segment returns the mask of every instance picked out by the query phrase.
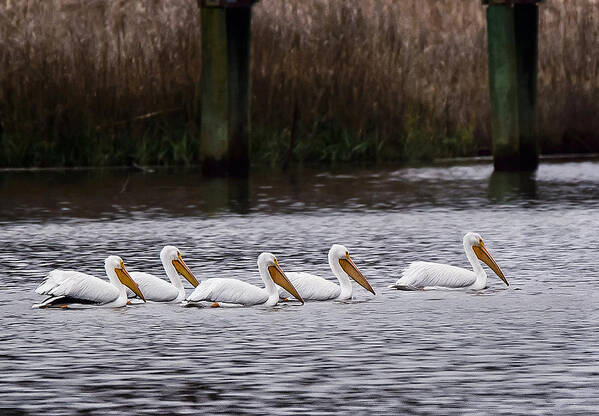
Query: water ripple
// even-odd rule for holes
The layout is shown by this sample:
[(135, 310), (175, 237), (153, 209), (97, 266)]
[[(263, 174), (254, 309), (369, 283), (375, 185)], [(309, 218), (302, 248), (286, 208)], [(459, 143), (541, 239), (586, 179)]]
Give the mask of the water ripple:
[[(597, 242), (599, 195), (587, 191), (599, 182), (597, 163), (542, 165), (535, 178), (516, 175), (492, 179), (488, 165), (451, 168), (446, 176), (438, 167), (397, 171), (310, 174), (292, 184), (282, 177), (254, 178), (245, 197), (207, 197), (193, 175), (157, 177), (157, 188), (167, 200), (158, 199), (132, 177), (126, 201), (113, 205), (124, 174), (99, 178), (72, 178), (68, 184), (46, 177), (37, 185), (18, 175), (1, 181), (0, 290), (0, 414), (194, 414), (201, 413), (272, 414), (387, 413), (465, 415), (490, 414), (592, 414), (599, 408), (599, 388)], [(45, 273), (55, 267), (72, 268), (102, 276), (104, 256), (112, 253), (122, 255), (129, 269), (162, 273), (158, 252), (165, 243), (178, 245), (198, 278), (224, 276), (259, 283), (255, 260), (261, 250), (274, 251), (284, 270), (306, 270), (330, 276), (325, 254), (332, 242), (343, 242), (379, 294), (375, 298), (358, 287), (351, 302), (312, 302), (268, 308), (209, 309), (150, 304), (122, 309), (31, 310), (38, 298), (33, 291)], [(512, 285), (508, 289), (494, 276), (485, 291), (398, 292), (386, 288), (410, 261), (426, 259), (466, 266), (460, 238), (467, 229), (479, 231)], [(226, 181), (209, 187), (211, 193), (233, 192)], [(38, 192), (35, 198), (14, 191), (17, 186)], [(99, 187), (98, 195), (89, 195), (90, 185)], [(138, 204), (134, 214), (130, 210), (132, 201)], [(157, 202), (154, 211), (143, 208)], [(155, 182), (142, 176), (140, 182)]]

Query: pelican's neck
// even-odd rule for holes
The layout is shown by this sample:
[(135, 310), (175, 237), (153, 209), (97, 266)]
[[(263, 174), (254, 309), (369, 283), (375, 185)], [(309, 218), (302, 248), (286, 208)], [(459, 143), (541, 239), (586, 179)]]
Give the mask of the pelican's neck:
[(119, 297), (127, 297), (126, 290), (125, 286), (122, 283), (119, 279), (115, 272), (114, 268), (105, 265), (105, 268), (106, 274), (111, 284), (115, 286), (118, 289), (119, 293)]
[(170, 281), (172, 285), (176, 287), (180, 293), (185, 291), (183, 284), (179, 275), (174, 266), (171, 258), (166, 256), (161, 253), (161, 261), (166, 274)]
[(346, 272), (342, 268), (337, 257), (333, 256), (330, 252), (328, 258), (330, 267), (333, 273), (337, 278), (341, 289), (340, 294), (337, 299), (342, 300), (352, 299), (352, 287), (350, 279)]
[(258, 269), (261, 277), (263, 281), (268, 295), (268, 299), (265, 304), (267, 306), (273, 306), (277, 304), (279, 300), (279, 293), (277, 289), (276, 285), (272, 279), (268, 271), (268, 266), (265, 262), (259, 261), (258, 264)]
[(486, 283), (487, 277), (486, 273), (484, 270), (471, 245), (465, 242), (464, 243), (464, 247), (466, 255), (471, 265), (476, 276), (476, 281), (474, 285), (477, 288), (482, 288), (486, 287)]

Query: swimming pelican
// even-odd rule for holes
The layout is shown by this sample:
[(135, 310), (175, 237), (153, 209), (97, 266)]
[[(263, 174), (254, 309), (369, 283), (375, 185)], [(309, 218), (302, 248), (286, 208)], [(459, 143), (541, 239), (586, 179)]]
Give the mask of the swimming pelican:
[[(139, 286), (146, 300), (157, 302), (180, 302), (185, 299), (186, 295), (185, 289), (181, 280), (180, 275), (184, 277), (196, 288), (199, 283), (182, 258), (180, 251), (175, 246), (165, 246), (160, 253), (160, 257), (162, 264), (170, 283), (160, 278), (148, 273), (142, 272), (131, 272), (130, 274), (133, 279)], [(133, 292), (128, 290), (128, 297), (134, 296)]]
[(419, 261), (411, 263), (403, 272), (401, 278), (393, 285), (388, 287), (393, 288), (407, 290), (435, 288), (470, 289), (480, 290), (486, 287), (487, 276), (479, 260), (488, 265), (502, 280), (508, 287), (509, 284), (500, 268), (486, 248), (481, 236), (476, 233), (468, 233), (462, 238), (466, 256), (473, 267), (473, 271), (449, 265)]
[(105, 261), (105, 269), (109, 282), (87, 274), (75, 271), (57, 269), (50, 272), (35, 291), (39, 294), (50, 296), (40, 304), (32, 306), (35, 308), (59, 307), (66, 308), (72, 304), (84, 304), (107, 307), (121, 307), (127, 305), (127, 298), (125, 286), (129, 287), (132, 291), (145, 301), (144, 296), (125, 268), (123, 261), (119, 256), (108, 256)]
[[(339, 284), (333, 282), (318, 276), (303, 272), (290, 272), (287, 274), (288, 278), (304, 299), (311, 300), (346, 300), (352, 298), (352, 288), (350, 277), (367, 290), (375, 295), (375, 292), (367, 280), (359, 270), (352, 260), (346, 247), (334, 243), (328, 253), (328, 258), (330, 267), (334, 275), (338, 278)], [(285, 298), (289, 297), (289, 293), (282, 289), (279, 289), (280, 297)]]
[(193, 293), (186, 298), (186, 304), (190, 305), (201, 302), (210, 301), (214, 307), (227, 305), (244, 306), (250, 306), (263, 304), (267, 306), (273, 306), (277, 304), (279, 300), (279, 296), (276, 285), (279, 285), (289, 292), (301, 302), (304, 303), (302, 298), (281, 269), (274, 255), (270, 253), (263, 253), (259, 255), (257, 263), (259, 272), (266, 288), (262, 288), (236, 279), (220, 278), (213, 278), (202, 281), (195, 289)]

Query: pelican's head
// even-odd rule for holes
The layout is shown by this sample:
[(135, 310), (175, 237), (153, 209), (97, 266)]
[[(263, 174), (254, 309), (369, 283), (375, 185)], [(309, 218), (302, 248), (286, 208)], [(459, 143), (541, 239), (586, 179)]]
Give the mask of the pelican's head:
[(172, 264), (178, 274), (182, 276), (191, 283), (194, 287), (198, 287), (199, 283), (194, 275), (183, 260), (180, 252), (177, 248), (173, 246), (167, 245), (161, 251), (160, 256), (163, 264), (173, 263)]
[(121, 283), (126, 286), (130, 289), (139, 297), (145, 302), (145, 298), (136, 282), (132, 278), (127, 271), (124, 264), (123, 260), (118, 256), (109, 256), (105, 261), (105, 268), (107, 273), (113, 271)]
[(263, 267), (267, 269), (268, 274), (274, 283), (278, 285), (294, 296), (298, 300), (303, 304), (304, 300), (287, 277), (279, 265), (275, 256), (271, 253), (263, 252), (259, 256), (257, 261), (259, 268)]
[(367, 280), (359, 270), (352, 260), (348, 250), (344, 245), (334, 244), (329, 251), (329, 262), (338, 262), (339, 264), (346, 274), (367, 290), (373, 294), (377, 294), (375, 292)]
[(485, 244), (480, 234), (470, 232), (465, 235), (463, 240), (465, 248), (471, 247), (478, 259), (482, 261), (490, 267), (502, 280), (505, 284), (509, 286), (509, 284), (501, 270), (485, 246)]

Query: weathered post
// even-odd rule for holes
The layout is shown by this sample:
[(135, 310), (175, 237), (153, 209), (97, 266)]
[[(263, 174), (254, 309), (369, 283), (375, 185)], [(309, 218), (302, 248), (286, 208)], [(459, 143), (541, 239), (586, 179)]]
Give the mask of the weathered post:
[(250, 45), (251, 7), (256, 0), (197, 0), (201, 10), (201, 28), (202, 68), (200, 101), (200, 146), (202, 169), (205, 174), (213, 176), (227, 175), (247, 176), (249, 167), (250, 71)]
[(229, 147), (228, 138), (228, 101), (227, 44), (225, 10), (218, 8), (201, 8), (201, 55), (202, 61), (200, 90), (200, 152), (203, 171), (208, 174), (222, 174), (227, 172), (226, 165)]
[(491, 128), (492, 126), (494, 166), (497, 171), (516, 170), (534, 170), (538, 164), (538, 148), (536, 138), (536, 94), (538, 47), (538, 8), (537, 3), (542, 0), (483, 0), (483, 4), (488, 4), (487, 13), (489, 68), (489, 82), (492, 113)]
[(538, 146), (536, 132), (536, 113), (538, 66), (538, 44), (539, 6), (535, 2), (530, 4), (515, 4), (514, 8), (516, 37), (516, 49), (518, 69), (518, 104), (519, 114), (520, 164), (521, 170), (535, 170), (538, 165)]
[(494, 164), (496, 170), (509, 170), (519, 163), (518, 97), (517, 92), (517, 69), (515, 45), (514, 12), (513, 8), (507, 4), (490, 4), (487, 11), (488, 52), (489, 62), (489, 83), (492, 113), (491, 118)]
[(226, 17), (228, 46), (229, 102), (229, 171), (236, 176), (246, 176), (249, 168), (250, 98), (250, 45), (251, 7), (228, 8)]

